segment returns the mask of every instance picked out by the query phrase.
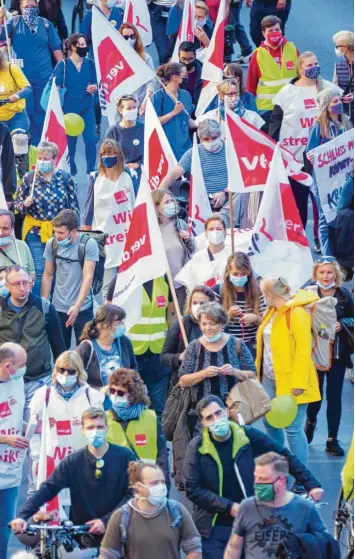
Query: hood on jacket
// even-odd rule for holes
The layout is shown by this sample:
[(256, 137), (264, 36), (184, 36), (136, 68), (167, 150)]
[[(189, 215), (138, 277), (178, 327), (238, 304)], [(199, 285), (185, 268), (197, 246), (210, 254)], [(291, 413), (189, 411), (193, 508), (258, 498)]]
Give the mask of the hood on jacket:
[(312, 291), (301, 289), (299, 289), (295, 295), (282, 307), (280, 308), (278, 312), (282, 313), (286, 312), (290, 309), (297, 307), (302, 307), (306, 305), (310, 304), (319, 299), (318, 295)]

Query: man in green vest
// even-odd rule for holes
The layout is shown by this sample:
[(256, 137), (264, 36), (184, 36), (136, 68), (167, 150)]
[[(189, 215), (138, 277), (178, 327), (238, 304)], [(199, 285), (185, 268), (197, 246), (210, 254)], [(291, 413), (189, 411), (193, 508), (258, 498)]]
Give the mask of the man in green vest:
[(250, 61), (247, 77), (246, 89), (256, 97), (257, 107), (266, 123), (266, 132), (268, 126), (269, 120), (274, 106), (272, 101), (281, 88), (297, 76), (297, 62), (299, 53), (294, 44), (286, 40), (281, 31), (282, 20), (276, 16), (271, 15), (263, 18), (261, 22), (261, 28), (265, 40), (261, 44), (254, 52)]

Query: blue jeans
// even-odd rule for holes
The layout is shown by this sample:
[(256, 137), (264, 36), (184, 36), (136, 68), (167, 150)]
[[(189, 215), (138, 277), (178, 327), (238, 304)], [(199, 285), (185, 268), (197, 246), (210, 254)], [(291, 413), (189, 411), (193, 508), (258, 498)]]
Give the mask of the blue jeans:
[(42, 133), (44, 122), (45, 117), (45, 113), (40, 103), (40, 100), (45, 86), (48, 80), (37, 82), (32, 82), (31, 85), (32, 91), (27, 98), (26, 103), (26, 108), (28, 117), (30, 121), (30, 125), (31, 145), (37, 146), (40, 141)]
[(7, 550), (8, 542), (10, 535), (11, 531), (9, 527), (8, 528), (8, 523), (15, 518), (16, 513), (16, 509), (19, 487), (15, 487), (7, 489), (1, 489), (0, 492), (0, 559), (7, 559)]
[(26, 237), (26, 242), (30, 250), (34, 262), (36, 277), (35, 283), (33, 287), (32, 291), (35, 295), (40, 296), (41, 282), (44, 270), (45, 262), (43, 254), (44, 254), (45, 244), (40, 241), (40, 236), (32, 233), (28, 233)]
[(253, 48), (250, 43), (244, 27), (240, 21), (240, 14), (242, 7), (242, 1), (237, 3), (230, 6), (230, 13), (229, 17), (230, 23), (235, 26), (236, 39), (240, 46), (242, 56), (247, 56), (253, 52)]
[(14, 116), (10, 119), (2, 122), (7, 125), (11, 133), (15, 129), (19, 128), (24, 130), (27, 132), (29, 131), (30, 123), (26, 110), (25, 109), (20, 112), (14, 114)]
[(170, 375), (170, 369), (167, 365), (160, 363), (160, 355), (151, 353), (149, 350), (144, 354), (135, 356), (138, 364), (138, 369), (141, 377), (146, 385), (151, 402), (151, 407), (156, 413), (159, 419), (162, 416), (166, 400)]
[(231, 533), (232, 529), (232, 525), (230, 526), (216, 525), (212, 530), (209, 538), (202, 537), (202, 559), (223, 559), (225, 548), (229, 540)]
[[(66, 105), (65, 113), (73, 112), (78, 114), (83, 118), (85, 125), (83, 132), (83, 138), (85, 146), (85, 152), (87, 168), (86, 169), (87, 174), (95, 170), (96, 156), (96, 142), (97, 140), (95, 126), (95, 115), (94, 104), (82, 112), (79, 111), (77, 106), (76, 109), (68, 110)], [(77, 174), (77, 168), (75, 162), (75, 155), (78, 136), (67, 136), (70, 168), (70, 171), (73, 177)]]
[[(280, 429), (270, 426), (266, 419), (263, 420), (266, 431), (268, 435), (278, 442), (281, 446), (285, 447), (285, 431), (291, 453), (295, 455), (305, 466), (308, 460), (308, 445), (306, 436), (304, 431), (305, 417), (306, 419), (307, 404), (299, 404), (297, 414), (295, 419), (289, 426), (284, 429)], [(272, 400), (276, 395), (276, 388), (275, 381), (270, 379), (264, 378), (262, 384), (268, 395)]]

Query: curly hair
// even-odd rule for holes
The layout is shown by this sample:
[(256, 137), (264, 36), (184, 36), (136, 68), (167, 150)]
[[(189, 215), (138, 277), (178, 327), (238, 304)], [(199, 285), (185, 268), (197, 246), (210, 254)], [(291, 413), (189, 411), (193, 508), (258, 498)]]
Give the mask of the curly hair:
[(109, 379), (109, 387), (114, 385), (118, 385), (125, 389), (128, 393), (130, 403), (133, 404), (142, 403), (149, 406), (151, 402), (149, 397), (147, 395), (147, 390), (145, 385), (143, 381), (138, 372), (127, 368), (119, 368), (114, 371), (111, 375)]
[(133, 462), (130, 462), (128, 466), (129, 487), (134, 487), (138, 482), (142, 483), (143, 477), (143, 472), (145, 468), (150, 468), (154, 470), (162, 471), (160, 467), (157, 464), (144, 461), (137, 461)]

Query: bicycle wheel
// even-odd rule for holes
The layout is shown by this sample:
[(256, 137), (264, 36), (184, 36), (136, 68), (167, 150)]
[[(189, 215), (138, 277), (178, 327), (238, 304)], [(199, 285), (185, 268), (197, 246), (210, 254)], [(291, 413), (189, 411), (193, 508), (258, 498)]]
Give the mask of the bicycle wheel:
[(343, 489), (341, 489), (338, 498), (336, 508), (334, 515), (334, 538), (339, 541), (340, 547), (341, 557), (349, 559), (354, 558), (354, 504), (353, 500), (345, 500), (344, 498)]

